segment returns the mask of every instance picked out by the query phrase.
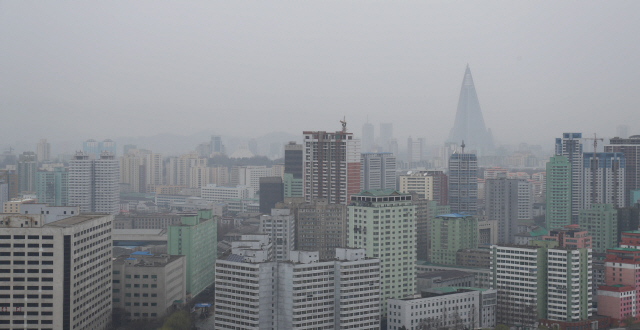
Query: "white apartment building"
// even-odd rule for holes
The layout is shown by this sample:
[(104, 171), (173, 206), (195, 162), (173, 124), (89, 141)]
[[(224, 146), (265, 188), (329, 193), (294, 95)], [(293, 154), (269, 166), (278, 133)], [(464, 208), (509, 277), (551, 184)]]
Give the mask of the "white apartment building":
[(377, 189), (396, 189), (396, 158), (393, 154), (388, 152), (373, 153), (367, 152), (369, 153), (362, 153), (360, 161), (361, 168), (360, 171), (361, 176), (360, 183), (360, 190)]
[(329, 261), (319, 261), (318, 252), (306, 251), (293, 251), (287, 261), (271, 261), (269, 252), (270, 244), (268, 237), (259, 235), (243, 235), (241, 241), (232, 242), (232, 251), (230, 255), (216, 260), (215, 303), (215, 329), (253, 329), (266, 330), (291, 329), (379, 329), (380, 325), (379, 293), (380, 287), (380, 275), (379, 260), (366, 258), (362, 249), (336, 249), (336, 259)]
[[(584, 200), (583, 205), (583, 209), (590, 209), (593, 203), (594, 199), (596, 204), (611, 204), (620, 208), (624, 207), (627, 201), (625, 181), (626, 165), (625, 159), (622, 153), (602, 153), (596, 153), (595, 158), (593, 153), (583, 153), (584, 161), (582, 195)], [(595, 198), (593, 195), (595, 187)]]
[(211, 168), (204, 166), (194, 166), (190, 168), (190, 175), (189, 188), (201, 188), (211, 183)]
[(269, 235), (273, 244), (275, 260), (289, 260), (290, 251), (293, 251), (295, 247), (295, 215), (291, 213), (291, 209), (271, 209), (271, 215), (262, 215), (260, 218), (260, 233)]
[(207, 166), (207, 159), (198, 157), (198, 153), (191, 153), (189, 154), (185, 154), (178, 157), (171, 157), (169, 160), (169, 166), (167, 170), (167, 177), (165, 182), (170, 185), (181, 185), (188, 186), (190, 182), (191, 167), (198, 166)]
[(578, 249), (509, 245), (499, 246), (493, 245), (491, 249), (492, 264), (491, 268), (494, 279), (494, 286), (498, 291), (498, 307), (501, 312), (497, 314), (497, 323), (502, 324), (514, 325), (518, 324), (532, 326), (540, 319), (554, 320), (566, 322), (584, 321), (593, 315), (593, 306), (592, 250), (588, 248)]
[(497, 291), (492, 289), (468, 288), (456, 287), (431, 288), (425, 297), (421, 297), (402, 299), (388, 299), (387, 321), (389, 330), (398, 330), (404, 327), (408, 329), (437, 329), (441, 328), (458, 329), (469, 329), (492, 328), (496, 326), (496, 309)]
[(433, 200), (433, 195), (434, 177), (421, 172), (414, 172), (416, 173), (410, 171), (407, 175), (403, 175), (399, 176), (399, 192), (404, 193), (416, 193), (421, 198), (429, 200)]
[(43, 330), (54, 329), (104, 329), (111, 320), (112, 308), (112, 243), (111, 232), (113, 215), (78, 215), (46, 224), (42, 215), (4, 214), (0, 216), (0, 284), (0, 302), (3, 307), (10, 307), (12, 313), (0, 313), (0, 327), (12, 325), (13, 329), (22, 328), (27, 329), (34, 328)]
[[(255, 193), (260, 190), (260, 186), (259, 182), (261, 177), (272, 176), (272, 169), (268, 168), (265, 166), (234, 166), (231, 170), (231, 185), (242, 185), (251, 187)], [(280, 176), (280, 173), (278, 173), (274, 176)]]
[(69, 173), (69, 205), (74, 206), (79, 206), (82, 213), (93, 213), (114, 214), (119, 212), (119, 169), (118, 162), (113, 154), (106, 152), (101, 152), (98, 159), (90, 159), (90, 155), (82, 152), (77, 152), (70, 162)]
[(254, 197), (254, 191), (251, 187), (245, 186), (227, 187), (223, 186), (219, 186), (215, 184), (209, 184), (202, 187), (201, 190), (201, 197), (209, 201), (217, 202), (221, 202), (232, 199), (248, 199)]

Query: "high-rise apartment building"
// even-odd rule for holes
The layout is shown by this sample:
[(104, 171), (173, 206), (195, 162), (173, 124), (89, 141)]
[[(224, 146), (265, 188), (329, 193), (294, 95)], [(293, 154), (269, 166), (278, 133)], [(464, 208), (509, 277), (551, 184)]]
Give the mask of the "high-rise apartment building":
[(261, 234), (265, 234), (269, 236), (273, 245), (273, 253), (275, 260), (289, 260), (290, 252), (295, 249), (295, 245), (296, 233), (294, 212), (289, 209), (272, 209), (271, 214), (261, 215), (260, 218), (260, 225), (259, 230)]
[(396, 157), (392, 154), (387, 152), (375, 153), (361, 153), (360, 164), (360, 190), (379, 189), (396, 189), (396, 179), (395, 175), (396, 169)]
[(346, 122), (343, 122), (343, 130), (334, 132), (318, 131), (303, 131), (304, 141), (303, 178), (304, 196), (307, 201), (317, 198), (327, 198), (330, 203), (343, 204), (349, 204), (350, 195), (357, 193), (360, 188), (360, 140), (354, 138), (352, 133), (346, 133)]
[(189, 188), (202, 188), (208, 184), (212, 183), (211, 176), (211, 168), (204, 166), (194, 166), (190, 168), (189, 183)]
[(417, 138), (414, 139), (410, 136), (407, 141), (407, 162), (409, 167), (413, 167), (418, 166), (419, 162), (424, 161), (424, 150), (423, 139)]
[(535, 327), (538, 320), (562, 322), (568, 323), (586, 321), (592, 314), (592, 251), (588, 248), (570, 248), (558, 245), (558, 241), (532, 241), (533, 245), (495, 245), (491, 247), (491, 268), (493, 275), (493, 287), (497, 289), (497, 323), (513, 326), (526, 327)]
[(432, 193), (432, 200), (437, 202), (441, 205), (448, 205), (448, 178), (444, 171), (436, 170), (428, 170), (426, 171), (421, 171), (424, 175), (429, 176), (433, 178)]
[(260, 177), (260, 193), (259, 197), (260, 207), (260, 213), (269, 214), (276, 204), (284, 200), (284, 186), (282, 178), (278, 176), (272, 176), (268, 177)]
[(42, 162), (45, 161), (49, 161), (51, 158), (51, 147), (50, 143), (47, 142), (47, 139), (40, 139), (39, 143), (36, 146), (36, 153), (38, 161)]
[(105, 152), (113, 154), (115, 156), (117, 155), (116, 144), (115, 142), (109, 139), (99, 142), (92, 139), (83, 142), (83, 152), (88, 155), (92, 159), (99, 159), (101, 153)]
[(294, 140), (285, 145), (284, 152), (285, 168), (284, 172), (292, 174), (294, 179), (302, 179), (303, 173), (303, 145), (297, 144)]
[(498, 224), (497, 240), (499, 244), (514, 243), (514, 238), (518, 231), (518, 225), (525, 220), (532, 219), (533, 199), (533, 189), (531, 183), (524, 179), (508, 178), (503, 174), (499, 174), (496, 179), (487, 179), (485, 182), (485, 209), (488, 220), (495, 220)]
[(346, 225), (346, 205), (342, 204), (329, 204), (326, 199), (315, 199), (310, 202), (306, 202), (301, 198), (291, 198), (277, 204), (275, 208), (282, 209), (290, 209), (295, 218), (295, 223), (296, 241), (295, 246), (296, 250), (305, 251), (318, 251), (321, 260), (326, 260), (334, 257), (336, 248), (346, 247), (346, 234), (347, 230)]
[(579, 210), (583, 209), (583, 171), (584, 167), (583, 160), (583, 154), (582, 133), (563, 133), (563, 138), (556, 138), (555, 147), (555, 154), (565, 156), (571, 165), (571, 223), (578, 223)]
[(443, 215), (438, 215), (432, 219), (429, 225), (430, 262), (438, 264), (451, 265), (456, 265), (456, 254), (458, 250), (467, 249), (474, 249), (478, 247), (478, 223), (477, 219), (470, 215), (456, 214), (445, 214)]
[(456, 153), (450, 156), (448, 167), (449, 171), (448, 186), (449, 204), (453, 213), (459, 213), (466, 212), (473, 215), (477, 210), (478, 189), (477, 164), (477, 158), (475, 154)]
[(119, 175), (118, 162), (113, 154), (109, 153), (101, 153), (98, 159), (91, 159), (89, 155), (78, 151), (70, 162), (69, 171), (69, 206), (79, 206), (82, 213), (93, 213), (114, 214), (119, 212)]
[(158, 153), (150, 153), (143, 154), (143, 163), (145, 167), (146, 185), (160, 185), (164, 184), (164, 164), (162, 154)]
[(435, 201), (419, 198), (415, 192), (412, 196), (412, 203), (415, 207), (416, 219), (416, 244), (417, 260), (429, 260), (430, 250), (430, 242), (429, 238), (430, 232), (430, 224), (433, 218), (439, 215), (450, 214), (450, 207), (447, 205), (442, 205)]
[(421, 172), (416, 172), (410, 171), (405, 175), (399, 175), (399, 184), (398, 191), (402, 193), (415, 193), (420, 198), (428, 200), (433, 200), (433, 194), (434, 186), (433, 177), (425, 174)]
[(51, 206), (64, 206), (69, 205), (69, 182), (68, 173), (64, 167), (57, 167), (52, 171), (38, 171), (36, 174), (36, 197), (39, 203), (45, 203)]
[(394, 155), (399, 155), (399, 148), (397, 139), (392, 137), (388, 140), (385, 149), (386, 147), (386, 150)]
[(3, 312), (0, 316), (0, 327), (20, 329), (106, 329), (111, 320), (112, 308), (112, 247), (111, 228), (113, 215), (78, 215), (46, 224), (43, 219), (44, 215), (21, 215), (0, 215), (0, 274), (3, 278), (0, 294)]
[(399, 187), (398, 191), (402, 193), (416, 193), (420, 199), (421, 198), (436, 201), (441, 205), (447, 205), (448, 195), (448, 179), (446, 174), (442, 171), (432, 170), (427, 171), (410, 171), (405, 175), (399, 176)]
[(372, 152), (375, 144), (375, 139), (374, 128), (373, 124), (367, 122), (367, 123), (363, 124), (362, 131), (362, 152)]
[(128, 188), (124, 191), (140, 193), (146, 191), (146, 183), (143, 162), (142, 158), (134, 154), (129, 153), (122, 156), (119, 160), (119, 169), (120, 185)]
[(184, 255), (186, 258), (186, 290), (194, 297), (214, 282), (214, 266), (217, 255), (217, 221), (213, 216), (211, 210), (200, 210), (195, 214), (181, 217), (181, 224), (172, 225), (167, 228), (167, 250), (169, 255)]
[(338, 248), (332, 260), (320, 260), (318, 252), (304, 251), (293, 251), (288, 259), (281, 261), (275, 261), (269, 257), (270, 241), (262, 235), (243, 235), (242, 240), (233, 242), (231, 253), (216, 261), (215, 302), (215, 329), (253, 329), (266, 330), (289, 329), (365, 329), (372, 330), (380, 328), (380, 259), (366, 258), (363, 249)]
[(567, 157), (561, 155), (557, 155), (551, 157), (546, 166), (546, 210), (545, 215), (546, 227), (548, 230), (562, 228), (572, 223), (572, 198), (571, 194), (572, 188), (572, 166)]
[(408, 194), (402, 194), (394, 190), (368, 190), (351, 196), (351, 202), (347, 208), (347, 246), (364, 249), (367, 256), (373, 258), (380, 258), (382, 279), (381, 288), (381, 307), (382, 315), (386, 315), (386, 300), (390, 298), (402, 298), (414, 294), (416, 290), (416, 275), (415, 271), (416, 255), (416, 220), (415, 207), (412, 203), (412, 196)]
[(618, 247), (618, 236), (617, 211), (611, 204), (592, 204), (590, 209), (579, 211), (579, 227), (584, 230), (587, 230), (592, 237), (593, 251), (599, 253), (605, 253), (607, 249)]
[[(379, 145), (386, 149), (384, 151), (392, 152), (393, 154), (397, 156), (398, 155), (397, 151), (397, 149), (395, 153), (390, 147), (391, 147), (390, 141), (392, 140), (393, 136), (393, 124), (391, 123), (380, 123)], [(395, 140), (395, 144), (397, 148), (397, 140)]]
[(15, 170), (10, 170), (4, 169), (0, 171), (0, 184), (6, 185), (7, 195), (7, 201), (18, 197), (18, 176)]
[(595, 158), (593, 153), (584, 153), (583, 184), (583, 209), (589, 209), (592, 204), (611, 204), (617, 207), (624, 207), (627, 202), (625, 186), (625, 160), (622, 153), (596, 153)]
[(178, 157), (173, 157), (169, 158), (169, 164), (167, 170), (167, 178), (166, 183), (170, 185), (183, 185), (188, 186), (190, 182), (191, 167), (199, 166), (206, 167), (207, 165), (207, 158), (200, 158), (197, 154), (193, 153), (185, 154)]
[[(631, 192), (635, 190), (640, 190), (640, 135), (634, 135), (628, 138), (618, 137), (610, 139), (610, 144), (604, 147), (604, 152), (609, 152), (622, 153), (625, 161), (625, 180), (624, 184), (625, 188), (625, 196), (631, 196)], [(631, 204), (625, 204), (625, 206), (631, 206)]]
[(210, 142), (211, 152), (212, 155), (223, 154), (226, 152), (223, 144), (221, 136), (213, 135), (212, 134)]
[(36, 174), (38, 166), (38, 160), (36, 154), (33, 152), (25, 152), (19, 156), (17, 166), (18, 184), (18, 188), (19, 192), (35, 192), (36, 188)]

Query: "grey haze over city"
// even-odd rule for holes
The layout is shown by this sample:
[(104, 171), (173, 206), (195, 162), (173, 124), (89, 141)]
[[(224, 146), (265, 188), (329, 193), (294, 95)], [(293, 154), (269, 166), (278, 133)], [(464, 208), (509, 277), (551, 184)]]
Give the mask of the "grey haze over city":
[(196, 136), (184, 149), (207, 140), (211, 134), (250, 139), (277, 131), (300, 137), (302, 130), (339, 130), (339, 120), (346, 116), (349, 130), (359, 136), (367, 119), (379, 129), (378, 123), (393, 122), (395, 138), (403, 142), (409, 135), (426, 138), (427, 143), (441, 146), (452, 128), (465, 67), (470, 65), (487, 128), (491, 128), (497, 145), (525, 142), (550, 146), (560, 133), (570, 131), (613, 137), (619, 124), (635, 127), (640, 122), (639, 95), (640, 1), (593, 2), (385, 2), (379, 1), (267, 2), (223, 1), (159, 2), (154, 1), (116, 2), (59, 2), (1, 1), (0, 6), (0, 104), (2, 135), (1, 149), (31, 150), (40, 137), (51, 140), (56, 154), (80, 149), (80, 140), (112, 138), (122, 145), (131, 137)]

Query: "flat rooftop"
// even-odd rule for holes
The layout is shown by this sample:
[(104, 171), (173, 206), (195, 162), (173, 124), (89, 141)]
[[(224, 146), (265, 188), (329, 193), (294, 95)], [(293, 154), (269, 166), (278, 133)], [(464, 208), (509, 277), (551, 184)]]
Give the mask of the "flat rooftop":
[(74, 216), (45, 224), (43, 227), (69, 227), (100, 218), (110, 216), (107, 214), (82, 214)]
[(441, 271), (435, 271), (419, 273), (417, 276), (418, 279), (426, 279), (441, 278), (442, 280), (446, 280), (459, 278), (471, 276), (475, 276), (473, 273), (457, 270), (445, 270)]

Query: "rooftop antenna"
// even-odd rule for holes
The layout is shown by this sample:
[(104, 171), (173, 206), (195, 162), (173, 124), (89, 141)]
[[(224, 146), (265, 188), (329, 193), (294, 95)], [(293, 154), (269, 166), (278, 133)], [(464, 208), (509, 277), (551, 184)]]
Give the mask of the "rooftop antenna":
[(464, 154), (464, 150), (465, 146), (464, 140), (462, 140), (461, 149), (462, 147), (462, 154)]
[(592, 162), (591, 167), (592, 165), (592, 204), (596, 204), (596, 168), (598, 167), (597, 150), (597, 140), (604, 141), (603, 137), (598, 139), (596, 133), (594, 133), (594, 138), (584, 138), (587, 140), (593, 140), (593, 146), (594, 146)]
[(342, 125), (342, 133), (346, 133), (347, 128), (346, 125), (347, 125), (346, 120), (346, 116), (344, 116), (342, 121), (341, 119), (340, 121)]

